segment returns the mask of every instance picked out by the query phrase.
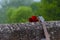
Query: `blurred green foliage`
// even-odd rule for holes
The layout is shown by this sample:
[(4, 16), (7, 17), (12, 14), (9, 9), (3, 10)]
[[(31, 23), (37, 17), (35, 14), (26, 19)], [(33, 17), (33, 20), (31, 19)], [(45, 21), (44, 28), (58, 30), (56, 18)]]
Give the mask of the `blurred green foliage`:
[[(11, 0), (8, 3), (7, 0), (4, 1), (4, 3), (2, 4), (2, 6), (4, 8), (0, 9), (0, 14), (4, 14), (4, 15), (2, 15), (4, 17), (5, 16), (5, 18), (3, 19), (3, 22), (7, 22), (7, 23), (19, 23), (19, 22), (27, 22), (29, 17), (31, 17), (32, 15), (36, 15), (36, 16), (43, 16), (45, 18), (46, 21), (60, 20), (60, 0), (41, 0), (40, 2), (34, 2), (33, 0)], [(1, 21), (2, 17), (0, 18)], [(5, 10), (3, 11), (3, 10)], [(2, 22), (2, 21), (0, 23)], [(4, 13), (5, 13), (5, 14)]]
[(20, 7), (15, 9), (16, 8), (12, 8), (8, 9), (7, 14), (8, 18), (7, 16), (7, 22), (12, 23), (14, 23), (25, 22), (29, 20), (27, 19), (33, 15), (35, 14), (32, 12), (32, 8), (31, 7), (21, 6)]
[(42, 15), (46, 18), (45, 19), (50, 21), (53, 20), (60, 20), (60, 0), (41, 0), (41, 2), (40, 9), (41, 7), (40, 11), (41, 15)]
[(40, 16), (41, 15), (40, 12), (40, 2), (34, 2), (31, 6), (32, 9), (36, 16)]

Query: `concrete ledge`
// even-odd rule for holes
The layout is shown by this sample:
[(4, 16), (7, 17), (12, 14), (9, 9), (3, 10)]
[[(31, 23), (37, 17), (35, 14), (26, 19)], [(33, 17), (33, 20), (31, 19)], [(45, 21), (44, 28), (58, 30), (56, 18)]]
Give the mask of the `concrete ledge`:
[[(21, 23), (9, 24), (0, 24), (0, 40), (41, 40), (42, 36), (44, 36), (43, 33), (42, 25), (37, 22), (38, 23)], [(52, 28), (55, 27), (53, 28), (57, 27), (60, 27), (60, 21), (46, 21), (46, 25), (48, 32), (52, 30), (50, 28), (54, 29)], [(58, 36), (57, 35), (57, 37), (58, 37)], [(51, 40), (52, 40), (52, 39), (51, 38)]]

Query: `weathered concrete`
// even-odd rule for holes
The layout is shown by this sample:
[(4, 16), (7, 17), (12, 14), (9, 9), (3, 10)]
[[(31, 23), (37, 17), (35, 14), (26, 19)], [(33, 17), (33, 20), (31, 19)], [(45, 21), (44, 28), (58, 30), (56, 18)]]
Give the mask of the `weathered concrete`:
[[(38, 23), (18, 23), (18, 24), (16, 23), (16, 24), (0, 24), (0, 40), (41, 40), (42, 36), (45, 36), (43, 35), (42, 25)], [(60, 40), (60, 36), (59, 35), (60, 35), (60, 29), (59, 28), (60, 28), (60, 21), (56, 21), (54, 22), (52, 21), (52, 22), (46, 22), (46, 27), (47, 27), (47, 29), (50, 35), (51, 35), (51, 40)], [(55, 32), (55, 29), (57, 31), (58, 34), (56, 34), (55, 33), (52, 36), (51, 33)], [(56, 36), (55, 35), (56, 35)], [(57, 36), (58, 35), (58, 36)], [(53, 36), (54, 36), (54, 37)], [(58, 38), (59, 37), (59, 38)], [(53, 38), (54, 38), (54, 39)], [(57, 38), (57, 39), (56, 39)]]

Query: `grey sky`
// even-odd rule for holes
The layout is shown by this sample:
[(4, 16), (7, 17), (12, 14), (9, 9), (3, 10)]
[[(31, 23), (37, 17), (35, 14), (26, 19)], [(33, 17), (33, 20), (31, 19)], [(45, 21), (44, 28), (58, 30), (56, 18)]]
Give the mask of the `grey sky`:
[(2, 0), (0, 0), (0, 1), (1, 1)]
[(35, 0), (33, 1), (39, 2), (41, 0)]

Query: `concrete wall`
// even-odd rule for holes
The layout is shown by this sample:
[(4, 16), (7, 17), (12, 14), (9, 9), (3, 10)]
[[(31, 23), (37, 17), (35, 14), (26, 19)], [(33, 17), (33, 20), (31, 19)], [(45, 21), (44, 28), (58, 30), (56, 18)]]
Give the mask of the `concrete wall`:
[[(43, 35), (43, 29), (42, 29), (42, 25), (37, 22), (37, 23), (18, 23), (18, 24), (16, 23), (15, 24), (0, 24), (0, 40), (41, 40), (42, 37), (45, 36)], [(56, 39), (57, 40), (58, 39), (59, 40), (60, 39), (60, 36), (55, 37), (55, 34), (52, 35), (52, 34), (55, 30), (59, 32), (58, 30), (56, 30), (56, 27), (57, 27), (57, 29), (60, 28), (60, 21), (48, 21), (46, 22), (46, 26), (48, 31), (51, 36), (51, 37), (50, 36), (51, 40), (55, 40)], [(59, 33), (57, 34), (56, 35), (60, 35)], [(52, 36), (54, 36), (53, 38)], [(59, 39), (57, 37), (59, 37)], [(53, 29), (51, 30), (51, 29)], [(54, 31), (52, 32), (52, 31)], [(55, 28), (55, 29), (54, 29)], [(57, 38), (57, 39), (56, 39)]]

